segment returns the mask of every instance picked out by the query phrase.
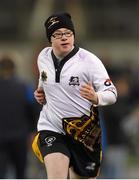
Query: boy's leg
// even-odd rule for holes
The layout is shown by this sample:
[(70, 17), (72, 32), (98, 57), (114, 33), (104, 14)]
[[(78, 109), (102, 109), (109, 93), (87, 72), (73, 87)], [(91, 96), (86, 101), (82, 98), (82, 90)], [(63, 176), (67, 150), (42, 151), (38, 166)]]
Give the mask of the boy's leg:
[(82, 177), (75, 173), (72, 167), (69, 169), (69, 175), (70, 179), (82, 179)]
[(52, 153), (45, 156), (44, 160), (46, 168), (47, 174), (47, 178), (50, 179), (67, 179), (68, 175), (69, 167), (69, 158), (65, 155), (61, 153), (59, 153), (55, 152), (57, 153)]

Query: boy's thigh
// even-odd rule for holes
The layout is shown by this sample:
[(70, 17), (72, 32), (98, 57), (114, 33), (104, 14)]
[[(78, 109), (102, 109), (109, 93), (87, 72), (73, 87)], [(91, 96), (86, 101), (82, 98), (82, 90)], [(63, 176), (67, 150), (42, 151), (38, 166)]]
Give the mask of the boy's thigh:
[(69, 169), (70, 155), (69, 149), (68, 149), (65, 137), (63, 134), (60, 134), (56, 132), (50, 131), (41, 131), (39, 137), (39, 147), (42, 155), (44, 159), (44, 162), (46, 167), (47, 175), (49, 179), (56, 179), (54, 178), (61, 179), (66, 179), (68, 176)]
[(55, 152), (57, 153), (52, 153), (45, 156), (44, 159), (45, 164), (47, 172), (48, 179), (49, 178), (53, 179), (56, 178), (60, 179), (62, 178), (66, 179), (68, 177), (69, 165), (69, 158), (65, 155), (61, 153)]

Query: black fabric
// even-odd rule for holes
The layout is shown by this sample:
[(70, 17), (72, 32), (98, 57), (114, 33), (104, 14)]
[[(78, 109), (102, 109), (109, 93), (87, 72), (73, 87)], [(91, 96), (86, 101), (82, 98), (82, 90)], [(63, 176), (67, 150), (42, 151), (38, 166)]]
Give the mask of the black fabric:
[[(64, 154), (70, 158), (70, 167), (73, 167), (74, 171), (79, 175), (86, 178), (92, 177), (96, 177), (98, 174), (100, 166), (101, 159), (100, 155), (101, 151), (99, 150), (93, 152), (84, 147), (82, 144), (74, 140), (70, 137), (67, 135), (61, 134), (51, 131), (40, 131), (39, 140), (39, 144), (40, 150), (44, 158), (45, 155), (56, 152), (60, 152)], [(49, 141), (50, 138), (54, 139), (51, 141)], [(95, 166), (92, 165), (95, 163)]]
[(73, 33), (75, 35), (74, 27), (73, 23), (71, 19), (71, 17), (69, 13), (60, 13), (58, 14), (54, 14), (49, 17), (45, 22), (46, 34), (49, 41), (50, 43), (50, 39), (52, 35), (57, 29), (64, 28), (70, 29)]
[[(71, 140), (68, 144), (70, 150), (71, 156), (71, 166), (73, 166), (74, 171), (81, 176), (87, 178), (91, 177), (95, 177), (98, 176), (101, 161), (100, 152), (99, 150), (97, 151), (92, 152), (90, 151), (81, 144), (74, 140), (70, 139)], [(93, 166), (93, 163), (95, 163), (95, 166)]]
[[(39, 140), (40, 151), (41, 151), (43, 157), (53, 152), (60, 152), (64, 154), (70, 158), (70, 154), (68, 148), (66, 144), (66, 139), (62, 136), (64, 135), (55, 132), (49, 131), (40, 131)], [(54, 140), (52, 145), (47, 144), (45, 140), (47, 138), (50, 137), (50, 138), (54, 137), (56, 138), (55, 142)]]
[(58, 63), (58, 60), (54, 54), (53, 51), (51, 53), (55, 68), (55, 73), (56, 71), (55, 75), (56, 74), (55, 80), (58, 84), (60, 81), (60, 74), (63, 67), (66, 62), (71, 58), (79, 51), (79, 47), (75, 46), (73, 50), (66, 56), (59, 62), (61, 63)]

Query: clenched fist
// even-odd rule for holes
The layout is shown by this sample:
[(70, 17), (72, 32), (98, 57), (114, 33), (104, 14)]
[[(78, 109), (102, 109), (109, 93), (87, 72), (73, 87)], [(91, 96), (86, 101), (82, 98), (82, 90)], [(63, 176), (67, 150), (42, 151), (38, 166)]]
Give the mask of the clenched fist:
[(41, 88), (39, 88), (35, 90), (34, 95), (35, 98), (38, 103), (42, 105), (46, 103), (45, 95), (43, 89)]
[(94, 89), (91, 83), (87, 83), (89, 84), (82, 85), (80, 89), (80, 92), (81, 96), (90, 101), (94, 104), (97, 105), (98, 103), (98, 98), (97, 94)]

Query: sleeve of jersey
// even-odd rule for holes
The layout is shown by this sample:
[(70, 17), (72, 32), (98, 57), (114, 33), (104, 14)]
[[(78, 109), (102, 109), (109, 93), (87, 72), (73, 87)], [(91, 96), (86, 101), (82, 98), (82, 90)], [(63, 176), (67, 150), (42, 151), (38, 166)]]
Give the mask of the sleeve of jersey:
[(114, 92), (107, 90), (105, 91), (97, 92), (98, 98), (98, 102), (97, 106), (102, 106), (114, 104), (116, 102), (117, 96)]
[(41, 77), (41, 55), (38, 56), (37, 65), (38, 63), (39, 76), (38, 87), (41, 88), (43, 87)]
[(116, 102), (117, 98), (117, 92), (116, 88), (110, 78), (108, 74), (106, 69), (101, 61), (96, 57), (95, 56), (92, 65), (92, 71), (91, 69), (90, 74), (92, 81), (94, 87), (98, 96), (98, 102), (97, 106), (103, 106), (113, 104)]

